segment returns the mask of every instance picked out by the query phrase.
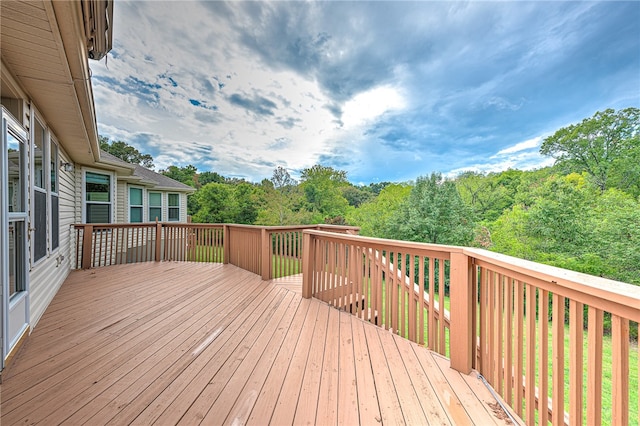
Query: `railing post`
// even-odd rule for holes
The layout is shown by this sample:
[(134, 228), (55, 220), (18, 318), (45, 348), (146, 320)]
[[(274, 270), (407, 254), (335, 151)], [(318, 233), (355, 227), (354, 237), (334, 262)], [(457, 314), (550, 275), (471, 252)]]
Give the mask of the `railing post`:
[(314, 251), (314, 247), (312, 237), (312, 235), (303, 231), (303, 236), (302, 247), (303, 251), (302, 262), (303, 281), (302, 290), (302, 297), (307, 299), (312, 297), (313, 293), (312, 289), (313, 283), (313, 265), (311, 260), (315, 258)]
[(159, 263), (162, 259), (161, 253), (162, 227), (162, 223), (160, 223), (156, 218), (156, 231), (155, 252), (155, 261)]
[(82, 258), (82, 269), (90, 269), (92, 262), (92, 243), (93, 229), (93, 225), (85, 225), (84, 228), (83, 235)]
[(472, 292), (472, 266), (469, 257), (462, 253), (451, 253), (450, 288), (450, 367), (462, 373), (469, 374), (472, 368), (473, 348), (473, 308), (474, 298)]
[(228, 264), (230, 259), (230, 233), (229, 226), (227, 225), (223, 225), (223, 264)]
[(260, 246), (261, 266), (261, 272), (262, 280), (269, 280), (271, 277), (271, 235), (264, 226), (261, 230), (261, 242)]

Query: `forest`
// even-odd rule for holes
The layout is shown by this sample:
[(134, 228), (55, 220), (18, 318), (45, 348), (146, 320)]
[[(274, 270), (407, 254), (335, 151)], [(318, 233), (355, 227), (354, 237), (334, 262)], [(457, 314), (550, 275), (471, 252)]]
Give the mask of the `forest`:
[[(361, 226), (361, 235), (442, 244), (474, 246), (534, 261), (630, 283), (640, 285), (640, 108), (608, 109), (557, 131), (543, 140), (539, 153), (555, 158), (554, 166), (527, 171), (511, 169), (495, 173), (466, 172), (454, 177), (446, 177), (437, 171), (410, 182), (385, 182), (357, 185), (350, 183), (346, 171), (318, 164), (302, 170), (298, 181), (283, 167), (276, 168), (271, 176), (258, 183), (223, 176), (215, 171), (200, 171), (192, 165), (168, 167), (160, 172), (197, 189), (188, 202), (188, 210), (194, 222), (269, 225), (285, 225), (325, 223)], [(153, 167), (153, 158), (122, 142), (101, 137), (101, 148), (127, 161)]]

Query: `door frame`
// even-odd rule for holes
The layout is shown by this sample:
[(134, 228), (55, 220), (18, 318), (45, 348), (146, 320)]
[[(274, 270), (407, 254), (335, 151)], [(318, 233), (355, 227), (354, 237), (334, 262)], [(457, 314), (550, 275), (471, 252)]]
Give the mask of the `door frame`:
[[(29, 134), (19, 122), (3, 107), (1, 114), (1, 146), (0, 154), (2, 166), (0, 208), (0, 271), (2, 285), (0, 289), (1, 293), (0, 314), (1, 346), (0, 367), (4, 368), (6, 359), (15, 347), (29, 327), (30, 318), (29, 305), (28, 236), (29, 217), (28, 216), (29, 184), (27, 180), (27, 169), (29, 162), (30, 147), (29, 142)], [(9, 213), (8, 180), (8, 171), (6, 165), (8, 164), (7, 137), (9, 133), (22, 142), (24, 151), (21, 160), (21, 180), (22, 200), (24, 204), (23, 212)], [(9, 290), (9, 245), (8, 230), (10, 221), (23, 222), (22, 238), (21, 273), (24, 280), (24, 291), (10, 299)], [(12, 324), (11, 321), (19, 321)], [(23, 322), (20, 318), (24, 318)]]

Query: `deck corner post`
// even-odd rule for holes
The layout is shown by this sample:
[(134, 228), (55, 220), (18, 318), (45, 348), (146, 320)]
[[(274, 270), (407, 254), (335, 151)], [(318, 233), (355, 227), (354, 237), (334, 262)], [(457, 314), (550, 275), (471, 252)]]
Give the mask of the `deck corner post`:
[(302, 261), (303, 282), (302, 289), (302, 297), (308, 299), (312, 297), (313, 293), (312, 289), (313, 283), (313, 270), (312, 259), (316, 256), (313, 254), (314, 248), (312, 235), (304, 230), (302, 245), (303, 252)]
[(223, 224), (223, 264), (228, 264), (230, 260), (230, 231), (229, 226), (225, 224), (224, 226)]
[(162, 223), (157, 220), (156, 221), (156, 233), (155, 238), (156, 236), (155, 247), (155, 261), (159, 263), (162, 259), (162, 249), (161, 245), (162, 239)]
[(82, 256), (82, 260), (81, 264), (83, 269), (90, 269), (92, 264), (92, 245), (93, 229), (93, 225), (84, 225), (83, 237)]
[(259, 252), (261, 257), (261, 261), (260, 263), (262, 280), (266, 281), (271, 279), (271, 233), (267, 231), (266, 227), (261, 227), (261, 247)]
[(469, 374), (472, 368), (473, 350), (473, 302), (474, 300), (472, 292), (472, 266), (468, 255), (461, 253), (451, 253), (450, 292), (450, 310), (451, 314), (450, 327), (450, 350), (451, 368), (465, 374)]

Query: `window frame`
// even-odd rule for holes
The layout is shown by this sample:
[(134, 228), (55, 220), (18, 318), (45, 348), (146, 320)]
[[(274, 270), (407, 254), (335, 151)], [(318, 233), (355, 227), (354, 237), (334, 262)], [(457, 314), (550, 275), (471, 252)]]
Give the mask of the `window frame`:
[[(180, 222), (180, 206), (181, 202), (180, 197), (180, 193), (168, 193), (167, 196), (167, 221), (174, 222)], [(177, 198), (178, 202), (176, 206), (172, 206), (170, 202), (171, 198), (174, 194)], [(171, 215), (171, 211), (173, 210), (177, 210), (177, 218), (172, 220)]]
[[(82, 223), (87, 223), (87, 204), (106, 204), (110, 205), (109, 223), (115, 223), (115, 212), (116, 186), (115, 173), (111, 171), (89, 168), (82, 168), (82, 189), (81, 193), (82, 201)], [(98, 202), (94, 201), (88, 202), (86, 199), (86, 177), (87, 173), (91, 173), (110, 176), (110, 189), (109, 191), (110, 201), (106, 202)]]
[[(51, 212), (50, 211), (50, 186), (49, 169), (50, 131), (45, 121), (35, 109), (31, 117), (30, 126), (29, 155), (30, 163), (28, 169), (31, 198), (30, 207), (28, 237), (31, 241), (29, 251), (31, 264), (35, 265), (40, 263), (50, 255)], [(41, 185), (37, 185), (36, 154), (36, 129), (38, 125), (42, 130), (42, 142), (41, 167), (40, 171), (41, 177)], [(44, 211), (42, 211), (42, 206), (39, 206), (37, 199), (44, 199)], [(40, 252), (42, 245), (42, 239), (44, 239), (44, 252)], [(43, 231), (41, 225), (35, 222), (39, 221), (44, 224), (45, 229)]]
[[(58, 250), (60, 246), (60, 216), (59, 212), (60, 208), (59, 204), (60, 198), (60, 172), (59, 168), (60, 160), (60, 146), (58, 141), (54, 134), (50, 132), (49, 141), (49, 161), (50, 169), (48, 174), (49, 178), (49, 189), (48, 193), (49, 209), (49, 221), (50, 227), (49, 238), (50, 252), (52, 253)], [(55, 192), (53, 186), (53, 173), (55, 173)], [(55, 196), (57, 212), (54, 212), (54, 198)], [(53, 224), (54, 214), (57, 216), (57, 223)], [(53, 147), (55, 147), (55, 160), (52, 156)], [(53, 234), (57, 231), (57, 235)], [(53, 246), (55, 242), (57, 245)]]
[[(158, 191), (147, 191), (147, 195), (148, 207), (147, 209), (148, 213), (148, 221), (153, 223), (156, 219), (156, 215), (153, 215), (151, 212), (152, 209), (159, 209), (160, 213), (157, 217), (159, 222), (163, 222), (163, 193)], [(151, 195), (156, 195), (154, 194), (159, 194), (160, 204), (158, 205), (153, 205), (151, 202)]]
[[(128, 189), (127, 194), (128, 198), (127, 221), (129, 223), (145, 223), (145, 202), (144, 204), (145, 196), (145, 192), (143, 187), (136, 186), (132, 185), (128, 185)], [(131, 197), (131, 190), (141, 190), (141, 204), (137, 205), (132, 204)], [(132, 216), (131, 214), (132, 208), (137, 208), (141, 209), (141, 222), (132, 222)]]

